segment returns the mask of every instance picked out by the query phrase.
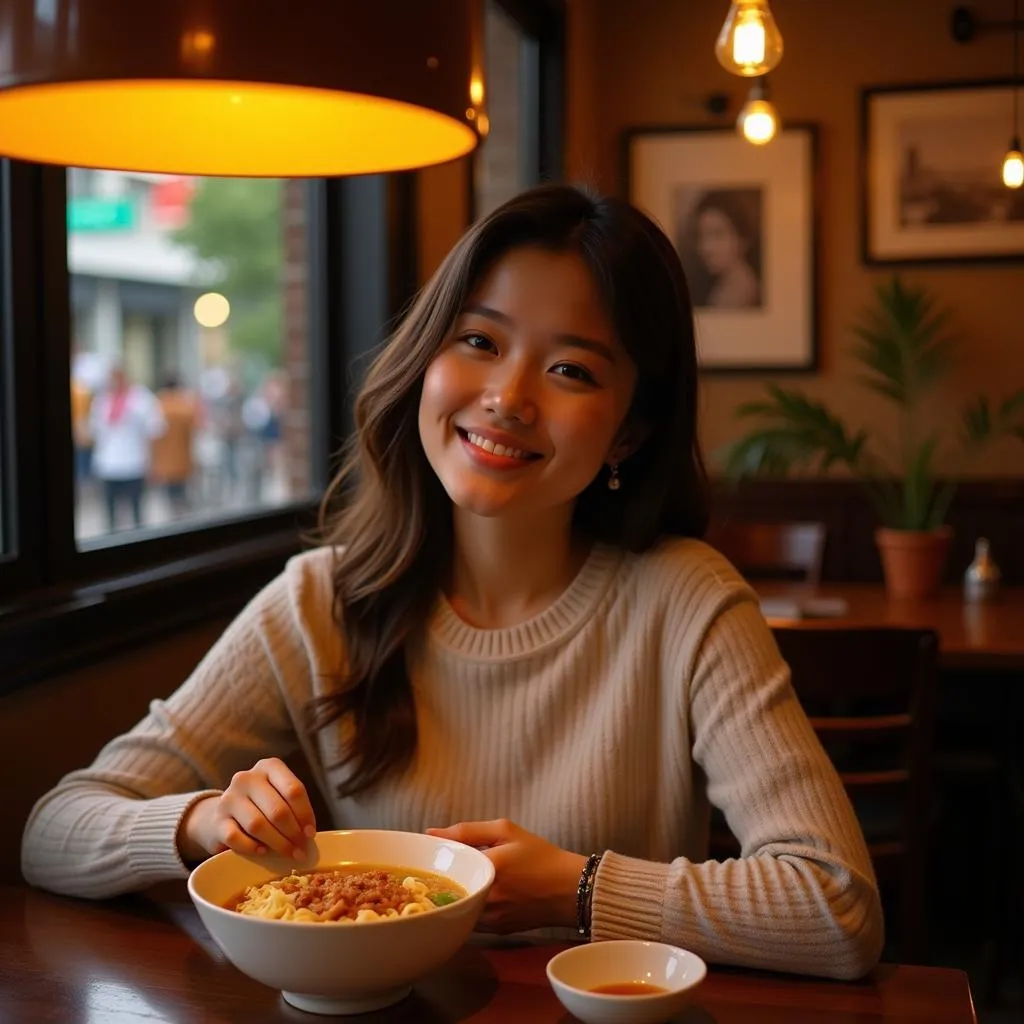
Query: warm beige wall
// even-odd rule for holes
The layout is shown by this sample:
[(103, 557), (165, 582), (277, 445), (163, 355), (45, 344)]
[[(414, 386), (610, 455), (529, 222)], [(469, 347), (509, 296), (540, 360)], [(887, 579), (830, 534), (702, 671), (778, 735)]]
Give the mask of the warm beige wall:
[[(860, 0), (845, 3), (820, 0), (773, 0), (773, 8), (785, 41), (785, 57), (773, 76), (773, 97), (783, 117), (820, 124), (820, 345), (823, 372), (813, 378), (774, 378), (826, 399), (857, 425), (886, 419), (851, 379), (855, 371), (844, 351), (850, 340), (849, 325), (886, 270), (861, 266), (858, 169), (860, 90), (866, 85), (1008, 76), (1011, 70), (1009, 41), (1004, 33), (982, 36), (966, 47), (951, 40), (946, 26), (951, 5), (935, 0)], [(729, 91), (737, 109), (745, 86), (718, 66), (712, 46), (729, 4), (721, 0), (569, 0), (569, 42), (568, 177), (620, 191), (620, 132), (629, 125), (713, 123), (703, 111), (703, 100), (711, 91)], [(999, 396), (1024, 384), (1024, 264), (906, 269), (906, 280), (928, 286), (951, 308), (963, 338), (961, 366), (932, 411), (936, 423), (949, 419), (950, 408), (981, 389)], [(703, 406), (705, 443), (711, 451), (736, 435), (732, 409), (760, 392), (757, 380), (716, 378), (705, 381)], [(1009, 442), (966, 471), (978, 474), (1024, 475), (1024, 445)], [(981, 17), (1007, 17), (1008, 7), (1000, 0), (972, 4)]]

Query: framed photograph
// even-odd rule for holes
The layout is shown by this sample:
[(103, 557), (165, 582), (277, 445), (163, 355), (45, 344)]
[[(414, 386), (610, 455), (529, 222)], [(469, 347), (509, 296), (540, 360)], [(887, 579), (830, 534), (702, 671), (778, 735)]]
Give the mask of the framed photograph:
[(816, 202), (815, 192), (817, 136), (815, 125), (786, 126), (770, 144), (756, 147), (739, 136), (734, 128), (682, 127), (633, 128), (625, 133), (626, 186), (629, 199), (655, 219), (674, 242), (685, 269), (693, 301), (701, 369), (710, 372), (786, 372), (814, 370), (817, 365), (816, 314)]
[(1024, 260), (1024, 190), (1007, 188), (1002, 182), (1002, 164), (1014, 131), (1011, 82), (986, 82), (869, 88), (862, 93), (863, 259), (870, 264)]

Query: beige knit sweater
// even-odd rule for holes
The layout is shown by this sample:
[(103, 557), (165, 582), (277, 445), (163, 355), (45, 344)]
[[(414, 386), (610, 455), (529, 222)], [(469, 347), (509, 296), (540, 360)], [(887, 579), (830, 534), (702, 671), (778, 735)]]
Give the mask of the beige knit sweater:
[[(331, 552), (322, 548), (297, 557), (243, 611), (183, 685), (127, 734), (110, 741), (90, 768), (71, 773), (36, 803), (23, 836), (23, 872), (30, 883), (63, 893), (100, 898), (187, 875), (175, 847), (176, 827), (188, 806), (264, 756), (285, 756), (302, 745), (337, 826), (417, 830), (464, 821), (505, 817), (573, 852), (607, 851), (596, 879), (593, 914), (594, 939), (637, 937), (675, 942), (712, 961), (841, 977), (860, 976), (876, 962), (883, 940), (882, 916), (870, 860), (849, 802), (791, 689), (788, 673), (751, 591), (722, 557), (698, 541), (670, 540), (641, 556), (598, 545), (564, 595), (535, 618), (511, 628), (488, 630), (468, 626), (441, 597), (411, 667), (420, 740), (412, 767), (370, 794), (339, 801), (323, 768), (338, 756), (336, 733), (310, 746), (299, 725), (306, 700), (331, 684), (342, 658), (342, 640), (332, 621)], [(710, 801), (722, 809), (743, 847), (740, 860), (706, 861)]]

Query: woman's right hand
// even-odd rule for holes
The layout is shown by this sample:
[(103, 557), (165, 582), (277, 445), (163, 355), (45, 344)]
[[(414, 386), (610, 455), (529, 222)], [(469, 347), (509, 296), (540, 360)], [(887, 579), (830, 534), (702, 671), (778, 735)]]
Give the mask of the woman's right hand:
[(279, 758), (265, 758), (248, 770), (236, 772), (224, 793), (197, 801), (186, 813), (179, 827), (177, 843), (182, 859), (187, 862), (201, 861), (210, 855), (229, 849), (242, 854), (261, 854), (271, 850), (296, 860), (305, 856), (305, 842), (316, 833), (315, 816), (304, 785)]

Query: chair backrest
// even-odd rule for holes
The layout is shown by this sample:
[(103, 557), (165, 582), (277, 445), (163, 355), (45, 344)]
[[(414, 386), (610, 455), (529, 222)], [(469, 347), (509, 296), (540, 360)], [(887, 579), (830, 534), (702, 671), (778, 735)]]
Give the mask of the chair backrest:
[(825, 525), (819, 522), (793, 522), (771, 523), (729, 522), (712, 529), (708, 541), (725, 555), (746, 578), (754, 580), (761, 579), (798, 580), (816, 584), (820, 581), (822, 560), (826, 534)]
[[(926, 772), (933, 724), (933, 705), (937, 676), (937, 635), (933, 630), (892, 627), (861, 627), (799, 622), (773, 629), (781, 653), (791, 668), (793, 685), (807, 715), (848, 786), (896, 784), (913, 787), (921, 782), (920, 776)], [(869, 762), (875, 767), (870, 773), (845, 771), (847, 761), (861, 769)]]
[(880, 878), (893, 866), (904, 892), (904, 950), (916, 949), (920, 938), (930, 796), (930, 773), (934, 702), (937, 685), (938, 636), (933, 630), (892, 627), (872, 628), (797, 622), (773, 629), (782, 654), (790, 666), (794, 688), (817, 734), (840, 775), (856, 811)]

